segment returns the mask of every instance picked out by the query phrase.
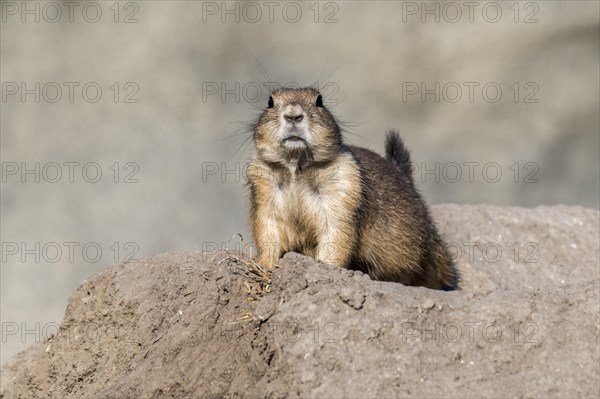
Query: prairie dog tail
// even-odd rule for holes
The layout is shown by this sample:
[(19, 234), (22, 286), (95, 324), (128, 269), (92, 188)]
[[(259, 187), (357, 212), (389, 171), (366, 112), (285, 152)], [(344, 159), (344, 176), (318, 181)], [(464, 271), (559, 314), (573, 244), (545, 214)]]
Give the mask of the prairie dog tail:
[(404, 144), (397, 131), (392, 130), (387, 133), (385, 144), (385, 148), (386, 160), (390, 162), (400, 169), (402, 173), (410, 177), (412, 176), (412, 167), (409, 153)]
[(423, 285), (429, 288), (447, 291), (460, 290), (460, 286), (461, 276), (449, 254), (444, 243), (437, 240), (433, 241), (437, 241), (434, 245), (429, 256), (425, 260), (426, 268), (429, 270), (426, 277), (420, 283), (414, 285)]
[(457, 269), (451, 259), (449, 259), (449, 255), (446, 251), (443, 255), (439, 253), (436, 257), (437, 269), (437, 277), (440, 284), (440, 288), (445, 291), (451, 291), (459, 289), (459, 284), (461, 279)]

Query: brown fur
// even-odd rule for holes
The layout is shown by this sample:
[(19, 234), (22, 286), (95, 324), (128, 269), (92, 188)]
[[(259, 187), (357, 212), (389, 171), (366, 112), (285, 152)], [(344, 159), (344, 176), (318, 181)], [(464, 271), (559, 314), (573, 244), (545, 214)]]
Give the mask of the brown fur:
[(317, 101), (319, 94), (315, 89), (282, 89), (272, 92), (272, 106), (266, 109), (258, 120), (254, 132), (254, 137), (257, 153), (250, 166), (248, 176), (251, 202), (250, 219), (251, 227), (259, 253), (259, 263), (269, 267), (286, 252), (295, 251), (337, 266), (363, 270), (373, 278), (438, 289), (455, 289), (458, 285), (458, 274), (425, 204), (415, 187), (410, 170), (410, 158), (398, 134), (391, 133), (386, 144), (387, 160), (367, 149), (344, 145), (338, 124), (328, 110)]

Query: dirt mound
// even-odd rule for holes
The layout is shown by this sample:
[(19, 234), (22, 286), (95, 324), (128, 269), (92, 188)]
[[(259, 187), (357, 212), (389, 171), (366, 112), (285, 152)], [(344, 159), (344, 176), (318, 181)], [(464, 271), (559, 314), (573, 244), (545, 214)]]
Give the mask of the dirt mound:
[(265, 397), (465, 397), (469, 396), (590, 397), (599, 393), (599, 215), (598, 211), (574, 207), (541, 207), (532, 209), (445, 205), (433, 208), (440, 230), (453, 248), (463, 279), (463, 290), (449, 293), (372, 280), (363, 273), (333, 268), (297, 254), (287, 254), (268, 277), (234, 257), (210, 260), (201, 254), (165, 254), (110, 269), (84, 282), (70, 299), (59, 335), (26, 350), (2, 367), (1, 398), (26, 397), (220, 397), (224, 396)]

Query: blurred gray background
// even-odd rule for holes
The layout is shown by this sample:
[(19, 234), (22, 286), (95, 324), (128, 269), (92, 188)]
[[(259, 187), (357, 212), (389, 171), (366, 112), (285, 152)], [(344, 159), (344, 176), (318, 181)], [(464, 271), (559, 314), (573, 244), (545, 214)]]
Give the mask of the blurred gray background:
[[(479, 2), (469, 6), (462, 3), (380, 1), (270, 3), (177, 1), (125, 2), (75, 2), (72, 9), (60, 2), (19, 2), (2, 2), (1, 38), (1, 144), (2, 172), (1, 225), (2, 255), (1, 276), (2, 362), (55, 330), (63, 315), (69, 294), (85, 279), (133, 254), (136, 259), (166, 251), (203, 251), (223, 244), (238, 232), (249, 242), (246, 219), (248, 200), (243, 184), (243, 168), (252, 152), (247, 126), (266, 104), (270, 83), (306, 85), (318, 83), (327, 104), (346, 126), (346, 141), (381, 152), (386, 129), (398, 128), (412, 152), (418, 184), (429, 203), (483, 203), (526, 207), (561, 204), (599, 208), (599, 2), (593, 1)], [(103, 175), (94, 183), (97, 170)]]

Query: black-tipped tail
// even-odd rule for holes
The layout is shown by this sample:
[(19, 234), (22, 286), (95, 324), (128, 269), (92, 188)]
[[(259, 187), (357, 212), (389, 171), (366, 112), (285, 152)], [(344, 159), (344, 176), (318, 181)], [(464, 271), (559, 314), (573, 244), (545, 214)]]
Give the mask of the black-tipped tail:
[(405, 174), (412, 177), (412, 167), (409, 153), (404, 144), (397, 131), (392, 130), (387, 133), (385, 144), (385, 149), (386, 159), (400, 169)]
[(442, 282), (442, 290), (447, 291), (451, 291), (460, 290), (460, 286), (461, 277), (459, 272), (457, 271), (455, 266), (453, 265), (451, 271), (445, 271), (444, 278), (445, 278)]

